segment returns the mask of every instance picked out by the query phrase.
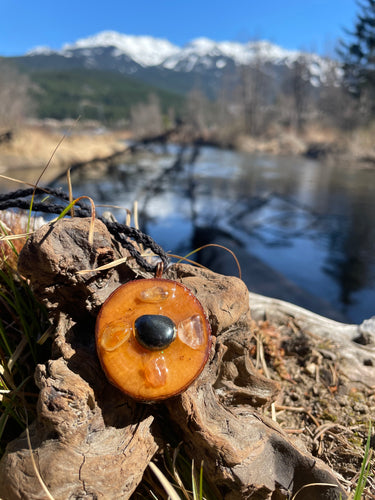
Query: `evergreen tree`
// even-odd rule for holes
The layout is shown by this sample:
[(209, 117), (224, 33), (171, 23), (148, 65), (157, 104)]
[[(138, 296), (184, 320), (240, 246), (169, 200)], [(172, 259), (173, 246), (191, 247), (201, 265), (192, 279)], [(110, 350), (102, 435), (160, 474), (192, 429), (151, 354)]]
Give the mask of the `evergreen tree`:
[(375, 112), (375, 0), (366, 0), (362, 2), (358, 2), (359, 10), (353, 31), (346, 31), (350, 38), (350, 42), (341, 42), (339, 53), (343, 61), (344, 77), (344, 84), (351, 94), (360, 99), (363, 109), (372, 116)]

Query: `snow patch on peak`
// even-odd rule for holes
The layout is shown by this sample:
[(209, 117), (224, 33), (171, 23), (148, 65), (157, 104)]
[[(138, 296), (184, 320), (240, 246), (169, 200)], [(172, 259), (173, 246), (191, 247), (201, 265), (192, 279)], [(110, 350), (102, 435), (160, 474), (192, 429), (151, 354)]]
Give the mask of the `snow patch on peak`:
[(96, 35), (81, 39), (72, 44), (65, 44), (62, 50), (63, 54), (71, 53), (72, 50), (100, 47), (116, 47), (118, 55), (125, 54), (132, 58), (134, 61), (143, 66), (148, 66), (159, 65), (168, 57), (179, 51), (180, 49), (167, 40), (155, 38), (150, 36), (137, 36), (121, 34), (115, 31), (102, 31)]
[(182, 50), (187, 50), (185, 51), (191, 50), (201, 54), (205, 55), (212, 50), (216, 48), (217, 44), (216, 42), (210, 39), (204, 37), (200, 37), (195, 39), (194, 39), (187, 44)]
[(300, 51), (283, 49), (283, 48), (270, 42), (266, 40), (260, 40), (262, 41), (248, 42), (246, 45), (247, 51), (252, 52), (256, 58), (257, 57), (274, 62), (279, 62), (287, 60), (290, 61), (294, 61), (303, 54)]
[(37, 46), (35, 47), (26, 53), (27, 56), (46, 55), (50, 55), (56, 53), (56, 51), (52, 50), (50, 47), (46, 46)]
[(238, 65), (244, 65), (251, 64), (259, 60), (263, 62), (271, 62), (277, 64), (286, 62), (291, 63), (301, 56), (301, 52), (286, 50), (266, 40), (244, 43), (229, 41), (223, 41), (217, 42), (203, 37), (195, 39), (174, 54), (169, 57), (163, 62), (163, 66), (170, 69), (180, 68), (182, 64), (186, 63), (191, 67), (191, 62), (194, 58), (197, 64), (200, 59), (208, 57), (215, 57), (231, 59)]

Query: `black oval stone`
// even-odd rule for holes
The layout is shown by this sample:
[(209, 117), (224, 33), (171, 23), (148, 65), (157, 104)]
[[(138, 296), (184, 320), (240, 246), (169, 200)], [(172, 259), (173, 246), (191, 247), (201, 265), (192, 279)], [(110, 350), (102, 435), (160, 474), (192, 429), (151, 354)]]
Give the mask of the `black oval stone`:
[(143, 315), (135, 320), (135, 336), (138, 342), (145, 348), (151, 350), (161, 350), (167, 347), (174, 339), (176, 335), (176, 327), (173, 321), (169, 317), (161, 315)]

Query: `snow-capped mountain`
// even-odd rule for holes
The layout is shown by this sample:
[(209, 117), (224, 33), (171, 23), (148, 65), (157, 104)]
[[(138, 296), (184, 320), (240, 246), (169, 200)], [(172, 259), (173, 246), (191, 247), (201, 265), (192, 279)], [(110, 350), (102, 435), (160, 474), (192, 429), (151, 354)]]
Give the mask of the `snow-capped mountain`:
[(64, 45), (60, 53), (68, 57), (74, 54), (75, 51), (81, 49), (87, 49), (88, 53), (92, 49), (100, 47), (112, 47), (116, 49), (113, 53), (114, 56), (126, 55), (142, 66), (156, 66), (163, 63), (164, 60), (180, 51), (179, 47), (175, 46), (167, 40), (154, 38), (150, 36), (134, 36), (122, 34), (112, 31), (104, 31), (93, 36), (78, 40), (74, 43)]
[(87, 56), (90, 56), (93, 49), (109, 47), (116, 49), (112, 54), (116, 56), (126, 55), (143, 67), (156, 66), (160, 65), (168, 69), (180, 68), (183, 64), (187, 68), (192, 68), (198, 62), (207, 61), (213, 58), (223, 58), (223, 65), (225, 59), (230, 59), (237, 65), (248, 65), (259, 61), (277, 64), (291, 64), (303, 56), (308, 59), (312, 59), (316, 62), (326, 61), (315, 54), (304, 53), (296, 50), (287, 50), (266, 40), (243, 43), (228, 41), (217, 42), (204, 37), (195, 39), (183, 47), (178, 47), (167, 40), (148, 36), (125, 35), (114, 31), (103, 31), (95, 35), (80, 39), (73, 43), (66, 43), (60, 51), (54, 51), (48, 47), (36, 47), (28, 52), (27, 56), (58, 54), (68, 57), (74, 56), (75, 52), (85, 50)]
[(237, 66), (252, 66), (262, 64), (269, 64), (279, 66), (284, 65), (290, 68), (295, 62), (303, 60), (309, 69), (311, 76), (311, 84), (318, 85), (326, 80), (326, 74), (332, 66), (333, 62), (321, 57), (316, 54), (302, 52), (294, 50), (286, 50), (268, 41), (255, 41), (243, 44), (236, 42), (225, 41), (223, 42), (216, 42), (206, 38), (197, 38), (179, 50), (169, 56), (161, 63), (164, 68), (188, 72), (199, 66), (203, 66), (209, 69), (217, 68), (221, 69), (226, 67), (229, 62), (233, 62)]
[(282, 48), (267, 41), (251, 42), (244, 44), (226, 41), (222, 42), (216, 42), (206, 38), (197, 38), (178, 51), (166, 58), (163, 62), (163, 66), (169, 69), (181, 68), (182, 64), (186, 67), (193, 67), (199, 61), (209, 65), (209, 61), (216, 58), (216, 67), (225, 67), (227, 59), (231, 59), (236, 65), (247, 65), (262, 60), (262, 62), (270, 62), (277, 64), (295, 61), (302, 54), (296, 51), (289, 51)]
[(29, 67), (63, 69), (80, 67), (108, 71), (113, 71), (134, 76), (139, 79), (172, 90), (178, 85), (177, 92), (184, 92), (192, 88), (197, 81), (210, 88), (209, 93), (214, 92), (218, 82), (224, 74), (233, 76), (240, 67), (264, 67), (267, 75), (277, 81), (298, 62), (302, 61), (307, 70), (307, 78), (315, 88), (323, 84), (337, 71), (335, 62), (313, 54), (287, 50), (268, 41), (255, 41), (244, 43), (229, 41), (218, 42), (205, 38), (197, 38), (183, 47), (178, 47), (167, 40), (145, 36), (136, 36), (123, 34), (113, 31), (104, 31), (95, 35), (64, 45), (61, 50), (52, 50), (47, 47), (37, 47), (24, 56), (22, 62)]

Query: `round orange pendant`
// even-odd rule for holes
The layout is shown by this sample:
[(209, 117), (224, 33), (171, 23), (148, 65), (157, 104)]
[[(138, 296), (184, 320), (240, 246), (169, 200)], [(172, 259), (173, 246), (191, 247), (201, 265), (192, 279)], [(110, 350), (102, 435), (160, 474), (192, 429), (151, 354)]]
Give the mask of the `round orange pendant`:
[(132, 281), (121, 286), (110, 295), (101, 308), (96, 323), (96, 343), (98, 355), (103, 369), (111, 383), (133, 398), (146, 401), (164, 399), (181, 393), (197, 378), (207, 361), (211, 345), (211, 330), (201, 304), (188, 288), (172, 280), (156, 278)]

